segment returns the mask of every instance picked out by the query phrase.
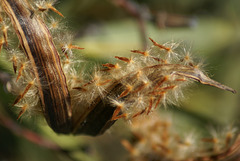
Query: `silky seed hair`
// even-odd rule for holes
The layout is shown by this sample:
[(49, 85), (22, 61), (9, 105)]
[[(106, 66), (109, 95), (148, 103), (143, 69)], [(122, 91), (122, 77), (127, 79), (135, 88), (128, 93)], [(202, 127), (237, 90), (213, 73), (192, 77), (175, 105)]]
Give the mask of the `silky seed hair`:
[[(49, 48), (57, 50), (51, 59), (56, 60), (60, 59), (60, 63), (55, 65), (58, 69), (55, 70), (52, 63), (59, 63), (51, 60), (42, 68), (41, 64), (34, 64), (26, 54), (24, 44), (20, 41), (21, 47), (9, 45), (8, 40), (14, 39), (7, 36), (9, 31), (13, 32), (15, 29), (9, 29), (10, 23), (5, 12), (1, 13), (1, 23), (3, 36), (0, 43), (0, 49), (4, 45), (6, 53), (9, 55), (9, 60), (13, 65), (15, 76), (12, 81), (13, 93), (17, 95), (13, 105), (20, 108), (18, 119), (26, 113), (33, 113), (36, 111), (43, 113), (49, 125), (58, 133), (70, 133), (74, 131), (86, 121), (85, 117), (94, 109), (94, 106), (98, 106), (99, 102), (104, 102), (103, 104), (110, 105), (113, 111), (110, 121), (114, 121), (122, 118), (130, 120), (141, 115), (149, 115), (157, 108), (163, 105), (165, 108), (169, 104), (177, 104), (183, 97), (184, 90), (195, 80), (203, 84), (209, 85), (235, 93), (234, 90), (211, 79), (202, 71), (201, 64), (192, 59), (191, 55), (188, 50), (182, 47), (182, 43), (172, 41), (161, 45), (149, 37), (151, 44), (149, 48), (144, 51), (133, 49), (130, 57), (125, 57), (115, 56), (116, 61), (104, 64), (95, 67), (91, 74), (86, 74), (88, 69), (84, 69), (86, 61), (78, 59), (74, 51), (85, 49), (74, 44), (72, 34), (65, 34), (66, 28), (61, 27), (58, 21), (48, 15), (49, 10), (55, 13), (60, 17), (65, 17), (54, 7), (55, 1), (37, 1), (17, 0), (15, 4), (26, 6), (25, 12), (29, 12), (28, 17), (28, 21), (36, 20), (40, 25), (36, 34), (41, 36), (41, 31), (46, 23), (48, 26), (43, 33), (49, 34), (48, 42), (55, 41)], [(47, 104), (43, 106), (45, 99), (49, 98), (43, 95), (51, 90), (55, 92), (63, 92), (65, 89), (65, 100), (62, 104), (62, 108), (55, 111), (66, 110), (62, 114), (51, 114), (51, 107)], [(5, 11), (13, 19), (11, 8), (13, 4), (12, 0), (2, 0), (2, 5)], [(58, 117), (58, 115), (65, 118), (67, 122), (61, 122), (62, 118), (48, 118), (51, 117)], [(57, 82), (62, 83), (60, 87), (54, 87)], [(51, 80), (52, 77), (60, 78)], [(65, 102), (67, 108), (63, 107)], [(15, 28), (19, 27), (14, 23)], [(52, 36), (48, 33), (51, 30)], [(17, 37), (24, 37), (22, 34)], [(57, 121), (56, 125), (53, 121)], [(45, 44), (50, 46), (50, 43)], [(55, 100), (56, 104), (59, 101)], [(49, 46), (42, 46), (44, 48)]]

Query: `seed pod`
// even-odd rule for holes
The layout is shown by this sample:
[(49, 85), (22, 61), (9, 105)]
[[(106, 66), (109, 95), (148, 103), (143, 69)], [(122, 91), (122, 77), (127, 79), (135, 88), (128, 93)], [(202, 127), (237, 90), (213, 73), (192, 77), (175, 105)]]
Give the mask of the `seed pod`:
[(31, 17), (32, 12), (25, 6), (22, 1), (18, 0), (2, 0), (2, 6), (3, 8), (10, 18), (21, 45), (26, 55), (30, 61), (33, 69), (37, 84), (39, 97), (40, 96), (42, 108), (44, 115), (49, 125), (55, 132), (62, 133), (67, 133), (71, 132), (72, 128), (72, 111), (71, 107), (70, 96), (67, 88), (66, 81), (63, 71), (62, 71), (60, 62), (59, 55), (55, 47), (51, 36), (46, 26), (39, 16), (35, 16)]
[[(115, 122), (110, 120), (115, 107), (109, 108), (105, 103), (104, 105), (100, 98), (97, 98), (94, 105), (88, 108), (85, 112), (75, 115), (75, 121), (73, 121), (72, 113), (71, 100), (64, 73), (61, 64), (58, 51), (55, 46), (51, 35), (47, 27), (40, 16), (34, 14), (33, 10), (25, 7), (29, 5), (20, 0), (2, 0), (1, 3), (4, 10), (10, 18), (21, 45), (21, 46), (30, 62), (37, 84), (38, 94), (40, 98), (40, 102), (45, 119), (51, 128), (57, 133), (62, 133), (66, 134), (71, 133), (82, 133), (90, 135), (97, 135), (102, 133), (112, 125)], [(17, 98), (17, 102), (21, 101)], [(95, 108), (96, 105), (99, 108)]]
[[(171, 99), (178, 98), (181, 88), (186, 86), (190, 79), (196, 80), (203, 84), (214, 86), (235, 93), (235, 90), (232, 89), (208, 78), (202, 71), (195, 67), (193, 63), (190, 64), (182, 61), (174, 50), (178, 45), (174, 44), (166, 45), (161, 45), (151, 39), (153, 45), (148, 51), (131, 50), (139, 56), (129, 58), (125, 57), (115, 57), (120, 62), (115, 64), (108, 63), (103, 65), (108, 70), (97, 70), (92, 80), (87, 80), (75, 81), (74, 85), (69, 83), (71, 78), (69, 72), (78, 70), (70, 67), (71, 63), (72, 49), (83, 49), (70, 43), (60, 45), (64, 55), (65, 59), (61, 60), (51, 35), (41, 16), (34, 14), (35, 10), (25, 0), (1, 0), (2, 7), (10, 18), (23, 50), (28, 60), (18, 64), (24, 64), (18, 70), (18, 75), (16, 83), (23, 84), (26, 82), (30, 82), (18, 96), (14, 104), (23, 103), (17, 106), (22, 108), (19, 114), (18, 119), (26, 111), (31, 108), (31, 104), (27, 102), (21, 101), (31, 93), (32, 88), (36, 88), (37, 94), (40, 102), (35, 103), (40, 105), (45, 118), (50, 127), (57, 133), (69, 134), (70, 133), (76, 134), (99, 135), (112, 126), (117, 119), (121, 118), (130, 119), (145, 114), (149, 114), (159, 105), (172, 101)], [(62, 16), (52, 5), (47, 7)], [(46, 10), (36, 5), (38, 7), (37, 11), (45, 12)], [(30, 75), (31, 80), (26, 81), (26, 75)], [(124, 106), (119, 107), (119, 102), (123, 102)], [(13, 67), (16, 71), (17, 64)], [(67, 55), (67, 50), (71, 54)]]

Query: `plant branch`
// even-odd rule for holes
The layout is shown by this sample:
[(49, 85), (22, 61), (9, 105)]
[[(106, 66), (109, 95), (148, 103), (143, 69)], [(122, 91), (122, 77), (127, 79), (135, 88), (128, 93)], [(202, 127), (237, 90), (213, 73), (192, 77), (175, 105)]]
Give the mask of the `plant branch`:
[(143, 49), (145, 50), (147, 47), (147, 41), (146, 30), (145, 21), (143, 17), (143, 11), (141, 6), (128, 0), (112, 0), (112, 1), (114, 5), (122, 8), (123, 9), (133, 17), (136, 19), (138, 24), (141, 38), (142, 42)]
[(36, 133), (32, 131), (21, 127), (17, 124), (10, 118), (0, 113), (0, 125), (11, 131), (11, 132), (17, 136), (19, 136), (31, 142), (32, 143), (44, 148), (46, 148), (48, 149), (62, 154), (71, 160), (75, 160), (69, 154), (70, 152), (66, 150), (61, 148), (60, 146), (53, 142), (49, 140), (44, 138)]

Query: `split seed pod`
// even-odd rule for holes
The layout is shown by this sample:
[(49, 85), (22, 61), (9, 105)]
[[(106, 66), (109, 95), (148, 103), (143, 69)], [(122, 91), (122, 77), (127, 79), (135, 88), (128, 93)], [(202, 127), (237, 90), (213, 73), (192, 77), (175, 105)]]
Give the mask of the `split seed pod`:
[[(72, 49), (82, 49), (71, 44), (65, 45), (61, 45), (61, 49), (66, 58), (65, 62), (61, 59), (48, 28), (44, 22), (44, 18), (34, 13), (46, 11), (37, 5), (38, 9), (35, 10), (27, 1), (21, 0), (1, 0), (2, 7), (10, 19), (17, 35), (21, 46), (27, 58), (26, 62), (22, 63), (18, 73), (17, 84), (27, 84), (23, 91), (19, 95), (14, 103), (16, 105), (22, 102), (23, 105), (18, 118), (32, 105), (23, 99), (26, 97), (32, 97), (36, 95), (39, 100), (36, 104), (41, 105), (41, 110), (49, 126), (57, 133), (70, 134), (68, 133), (95, 135), (101, 134), (112, 125), (117, 119), (121, 118), (130, 119), (143, 114), (148, 114), (159, 105), (163, 104), (173, 97), (179, 97), (178, 91), (186, 85), (191, 80), (196, 80), (203, 84), (214, 86), (235, 93), (234, 90), (217, 82), (212, 80), (208, 77), (192, 62), (187, 63), (178, 58), (178, 56), (173, 50), (178, 46), (174, 44), (161, 45), (150, 39), (153, 43), (152, 47), (146, 51), (133, 50), (138, 56), (132, 58), (120, 57), (115, 57), (120, 62), (116, 64), (107, 63), (103, 65), (105, 69), (96, 72), (92, 80), (75, 81), (76, 85), (71, 84), (69, 79), (76, 79), (70, 76), (70, 71), (76, 71), (76, 69), (64, 68), (69, 65), (70, 59), (67, 52)], [(48, 8), (62, 16), (52, 5), (48, 4)], [(30, 81), (20, 81), (27, 78), (26, 75), (30, 75)], [(15, 72), (17, 66), (15, 61), (14, 68)]]

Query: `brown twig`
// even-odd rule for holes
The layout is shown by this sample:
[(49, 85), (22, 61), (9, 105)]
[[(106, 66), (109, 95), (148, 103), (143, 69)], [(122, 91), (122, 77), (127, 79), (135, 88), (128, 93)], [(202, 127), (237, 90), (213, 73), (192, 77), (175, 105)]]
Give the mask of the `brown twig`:
[(4, 127), (8, 129), (13, 133), (18, 136), (22, 137), (29, 141), (42, 147), (44, 147), (55, 151), (59, 151), (61, 148), (57, 145), (51, 141), (46, 139), (45, 139), (37, 134), (27, 129), (25, 129), (21, 127), (17, 124), (11, 119), (9, 117), (3, 116), (1, 113), (0, 115), (0, 124)]
[(145, 21), (143, 17), (143, 12), (141, 6), (131, 1), (127, 0), (112, 0), (113, 4), (115, 4), (117, 6), (122, 8), (127, 12), (133, 17), (136, 18), (136, 19), (138, 23), (140, 33), (142, 42), (143, 49), (145, 50), (147, 47), (147, 39), (146, 32)]
[(60, 153), (61, 153), (65, 156), (69, 158), (71, 160), (75, 160), (70, 156), (69, 151), (63, 149), (55, 143), (49, 140), (44, 138), (36, 133), (32, 131), (21, 127), (17, 124), (10, 118), (0, 113), (0, 125), (11, 131), (12, 133), (25, 139), (41, 147), (46, 148), (53, 151)]

